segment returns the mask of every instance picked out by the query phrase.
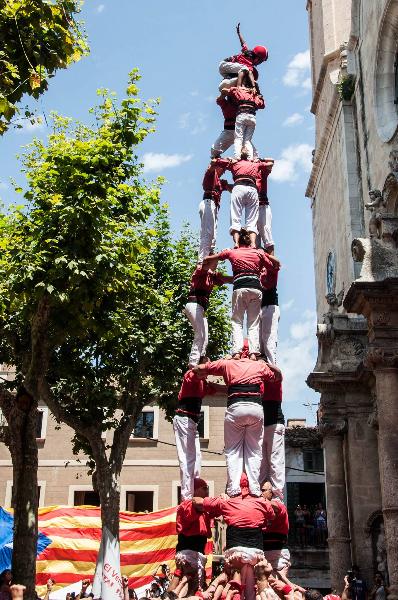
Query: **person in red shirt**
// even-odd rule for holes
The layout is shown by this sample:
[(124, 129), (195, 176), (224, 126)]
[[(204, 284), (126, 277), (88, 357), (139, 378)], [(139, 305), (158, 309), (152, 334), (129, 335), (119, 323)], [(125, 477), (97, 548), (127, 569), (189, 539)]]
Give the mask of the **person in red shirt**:
[(280, 500), (275, 498), (272, 487), (271, 481), (264, 481), (261, 488), (263, 498), (269, 501), (273, 501), (273, 506), (277, 501), (279, 509), (275, 516), (274, 520), (268, 524), (268, 526), (263, 528), (263, 547), (266, 560), (272, 564), (273, 570), (280, 571), (290, 566), (290, 553), (287, 547), (289, 528), (289, 521), (287, 509), (285, 505)]
[[(261, 353), (269, 363), (276, 364), (276, 355), (278, 339), (278, 332), (280, 316), (280, 309), (278, 303), (278, 296), (277, 289), (278, 275), (279, 271), (276, 269), (269, 268), (260, 275), (260, 282), (262, 290), (260, 325), (260, 345)], [(273, 251), (274, 247), (271, 246), (266, 249)]]
[[(206, 558), (205, 551), (207, 539), (212, 537), (211, 526), (211, 519), (206, 513), (200, 513), (194, 508), (191, 500), (183, 500), (177, 508), (176, 517), (176, 532), (178, 537), (175, 561), (178, 566), (168, 589), (168, 592), (175, 592), (185, 575), (192, 576), (194, 578), (189, 577), (191, 590), (180, 590), (181, 596), (186, 596), (187, 592), (194, 593), (204, 585)], [(209, 488), (207, 482), (203, 479), (196, 477), (193, 483), (195, 497), (206, 498), (209, 494)]]
[[(173, 421), (173, 427), (175, 435), (177, 454), (180, 468), (181, 488), (181, 496), (183, 500), (192, 498), (194, 487), (194, 478), (200, 476), (201, 460), (201, 454), (197, 427), (201, 413), (202, 399), (208, 395), (224, 394), (227, 386), (215, 383), (210, 383), (200, 378), (190, 369), (184, 375), (180, 390), (178, 397), (178, 402), (175, 415)], [(202, 364), (206, 364), (209, 359), (204, 358)]]
[(220, 107), (222, 111), (224, 119), (224, 128), (214, 143), (211, 148), (211, 157), (214, 158), (219, 157), (230, 147), (234, 144), (235, 126), (237, 107), (231, 100), (228, 95), (228, 90), (226, 89), (221, 91), (221, 93), (217, 99), (216, 102)]
[(252, 140), (256, 125), (256, 111), (260, 109), (264, 109), (265, 105), (263, 97), (259, 92), (258, 87), (244, 86), (239, 87), (231, 87), (228, 91), (228, 95), (232, 102), (236, 105), (237, 109), (234, 138), (234, 151), (236, 159), (241, 159), (242, 147), (247, 151), (249, 160), (253, 160), (255, 151), (257, 158), (258, 154), (253, 145)]
[(208, 261), (206, 265), (198, 265), (191, 277), (190, 287), (188, 295), (188, 300), (183, 311), (190, 322), (194, 331), (194, 337), (189, 357), (189, 366), (191, 367), (199, 363), (200, 358), (205, 356), (208, 342), (208, 325), (206, 315), (206, 310), (209, 304), (210, 295), (214, 287), (226, 284), (232, 282), (232, 277), (226, 276), (210, 268), (211, 261)]
[(232, 353), (234, 358), (239, 358), (244, 341), (243, 332), (243, 323), (245, 312), (247, 317), (248, 340), (249, 346), (249, 357), (255, 360), (260, 353), (259, 328), (262, 293), (260, 282), (260, 275), (263, 271), (279, 269), (280, 263), (276, 258), (268, 255), (261, 249), (257, 249), (250, 246), (251, 242), (249, 233), (243, 229), (239, 233), (239, 247), (235, 249), (227, 249), (217, 254), (205, 258), (202, 266), (216, 265), (218, 261), (229, 260), (232, 266), (233, 277), (232, 312), (231, 318), (232, 322)]
[(259, 205), (257, 187), (257, 182), (260, 177), (262, 171), (269, 171), (270, 164), (270, 160), (249, 160), (247, 150), (243, 149), (241, 153), (241, 160), (220, 158), (213, 159), (212, 163), (232, 172), (234, 184), (231, 196), (230, 232), (237, 247), (241, 225), (241, 219), (244, 210), (245, 212), (245, 228), (250, 234), (251, 247), (256, 247), (256, 239), (258, 231), (257, 226), (259, 211)]
[(223, 191), (232, 191), (232, 186), (224, 179), (219, 179), (225, 170), (223, 167), (217, 166), (211, 163), (207, 169), (204, 176), (202, 185), (204, 191), (203, 198), (199, 206), (199, 212), (201, 223), (199, 248), (198, 257), (198, 264), (202, 263), (204, 257), (214, 252), (216, 241), (218, 218), (218, 214), (221, 196)]
[(267, 527), (275, 517), (275, 510), (273, 505), (270, 501), (263, 498), (250, 495), (248, 478), (246, 474), (242, 473), (239, 479), (239, 495), (231, 498), (220, 497), (212, 498), (206, 498), (194, 497), (192, 502), (194, 506), (212, 518), (222, 516), (227, 525), (226, 536), (226, 548), (224, 552), (225, 562), (234, 568), (241, 570), (242, 583), (245, 588), (245, 600), (255, 599), (253, 566), (264, 558), (263, 550), (262, 529)]
[(263, 427), (264, 415), (262, 405), (263, 385), (270, 381), (276, 381), (282, 378), (280, 370), (275, 367), (270, 367), (263, 361), (254, 361), (249, 359), (231, 360), (222, 359), (212, 362), (207, 362), (192, 369), (200, 378), (209, 375), (222, 376), (228, 388), (227, 408), (224, 423), (224, 436), (225, 454), (227, 466), (227, 494), (232, 497), (240, 494), (240, 479), (242, 471), (246, 472), (249, 481), (250, 493), (254, 496), (260, 496), (259, 476), (262, 457)]
[(244, 75), (248, 74), (251, 84), (254, 86), (256, 74), (258, 76), (257, 71), (255, 67), (268, 59), (268, 51), (266, 47), (262, 46), (256, 46), (250, 51), (240, 32), (240, 24), (239, 22), (236, 29), (241, 45), (242, 51), (240, 54), (229, 57), (220, 62), (219, 67), (219, 71), (223, 79), (219, 87), (220, 91), (225, 88), (237, 85), (241, 85)]
[(260, 244), (265, 248), (267, 252), (272, 253), (274, 244), (272, 233), (272, 213), (268, 197), (268, 177), (272, 170), (275, 161), (271, 158), (265, 158), (264, 160), (268, 165), (268, 169), (264, 169), (259, 172), (259, 176), (256, 182), (257, 186), (259, 201), (259, 212), (257, 225)]
[(260, 481), (267, 480), (271, 482), (273, 495), (283, 501), (285, 482), (285, 421), (282, 409), (282, 381), (272, 382), (271, 381), (264, 385), (263, 398), (264, 422), (264, 432), (262, 454), (262, 461), (260, 471)]

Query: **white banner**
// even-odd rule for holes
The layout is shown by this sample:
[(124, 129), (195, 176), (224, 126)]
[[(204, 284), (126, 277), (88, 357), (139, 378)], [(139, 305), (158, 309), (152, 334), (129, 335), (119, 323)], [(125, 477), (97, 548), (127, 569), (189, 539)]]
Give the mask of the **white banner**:
[(124, 596), (120, 567), (120, 548), (119, 543), (116, 539), (105, 526), (102, 531), (102, 535), (100, 547), (97, 559), (96, 567), (92, 589), (94, 599), (111, 600), (123, 600)]

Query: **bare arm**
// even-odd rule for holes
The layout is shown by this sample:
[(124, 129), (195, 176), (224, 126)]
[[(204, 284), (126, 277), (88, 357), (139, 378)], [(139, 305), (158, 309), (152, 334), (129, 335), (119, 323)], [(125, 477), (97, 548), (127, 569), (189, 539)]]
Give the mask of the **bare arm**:
[(236, 31), (239, 38), (239, 39), (241, 46), (242, 47), (246, 45), (246, 43), (240, 31), (240, 22), (239, 22), (236, 27)]
[(283, 378), (282, 373), (280, 369), (274, 365), (267, 363), (268, 367), (275, 375), (275, 381), (282, 381)]
[(274, 256), (265, 252), (265, 253), (267, 257), (270, 261), (274, 267), (279, 268), (281, 267), (281, 263), (280, 263), (279, 259), (278, 259)]

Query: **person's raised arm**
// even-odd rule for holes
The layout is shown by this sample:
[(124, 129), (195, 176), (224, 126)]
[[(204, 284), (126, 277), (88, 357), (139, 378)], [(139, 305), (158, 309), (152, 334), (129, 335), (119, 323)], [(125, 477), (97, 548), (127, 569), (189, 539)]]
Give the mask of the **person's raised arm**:
[(266, 256), (269, 261), (271, 262), (273, 267), (279, 269), (281, 268), (281, 264), (278, 258), (273, 255), (269, 254), (265, 251)]
[(229, 251), (225, 250), (221, 252), (216, 254), (210, 255), (204, 258), (202, 263), (205, 268), (216, 268), (218, 261), (222, 261), (227, 259), (229, 257), (225, 254)]
[(243, 50), (246, 46), (246, 43), (241, 33), (240, 28), (240, 22), (239, 22), (236, 27), (236, 31), (239, 38), (240, 43)]
[(277, 382), (282, 381), (283, 379), (282, 373), (280, 369), (274, 365), (269, 363), (267, 363), (268, 368), (273, 372), (275, 377), (274, 381)]

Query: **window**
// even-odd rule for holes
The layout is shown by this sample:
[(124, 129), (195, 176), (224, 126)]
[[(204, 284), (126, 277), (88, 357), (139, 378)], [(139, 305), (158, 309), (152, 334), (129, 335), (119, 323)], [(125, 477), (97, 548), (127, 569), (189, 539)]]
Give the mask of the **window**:
[(138, 418), (134, 430), (134, 434), (133, 432), (134, 437), (147, 438), (153, 438), (154, 422), (154, 412), (142, 412)]
[(36, 438), (40, 440), (44, 440), (46, 438), (46, 434), (48, 417), (48, 407), (39, 407), (37, 412), (36, 433)]
[(135, 485), (121, 485), (121, 510), (124, 510), (132, 512), (150, 512), (158, 510), (159, 490), (159, 485), (141, 484)]
[[(4, 502), (4, 506), (14, 508), (12, 501), (13, 485), (13, 481), (7, 481), (6, 486), (5, 497)], [(46, 486), (46, 481), (40, 480), (42, 481), (38, 481), (37, 494), (38, 492), (38, 503), (39, 507), (44, 506), (45, 490)]]
[(144, 407), (136, 422), (132, 435), (130, 439), (141, 441), (144, 439), (153, 440), (157, 440), (159, 433), (159, 408), (156, 406), (148, 406)]
[(146, 491), (126, 491), (126, 510), (132, 512), (152, 512), (154, 505), (154, 491)]
[(198, 427), (199, 438), (202, 440), (208, 440), (209, 438), (209, 406), (202, 406), (201, 411), (201, 415), (199, 420)]
[[(374, 90), (376, 126), (380, 139), (384, 142), (389, 142), (396, 133), (398, 125), (397, 96), (398, 78), (397, 69), (398, 5), (396, 2), (390, 2), (382, 18), (376, 48), (376, 56), (374, 78)], [(372, 92), (367, 90), (369, 94)]]
[(324, 465), (323, 450), (321, 449), (304, 449), (303, 451), (304, 471), (315, 471), (323, 473), (324, 469)]
[(99, 494), (93, 490), (74, 490), (74, 495), (73, 504), (74, 506), (87, 505), (96, 506), (100, 506)]

